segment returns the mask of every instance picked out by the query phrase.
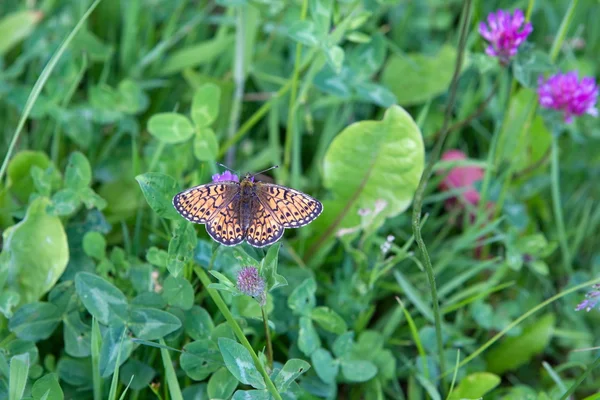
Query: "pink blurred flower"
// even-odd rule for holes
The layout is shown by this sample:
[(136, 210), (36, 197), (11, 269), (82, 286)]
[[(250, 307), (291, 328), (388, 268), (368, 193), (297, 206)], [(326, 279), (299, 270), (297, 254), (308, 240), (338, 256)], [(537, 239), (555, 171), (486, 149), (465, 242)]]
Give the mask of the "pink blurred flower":
[(593, 77), (584, 77), (580, 80), (576, 71), (572, 71), (565, 74), (561, 73), (550, 76), (546, 81), (541, 75), (538, 80), (538, 89), (539, 103), (542, 107), (562, 111), (564, 115), (564, 119), (567, 124), (573, 122), (573, 116), (579, 116), (587, 113), (594, 116), (598, 113), (595, 107), (598, 95), (598, 86), (595, 82)]
[(239, 182), (239, 180), (238, 176), (234, 174), (229, 171), (226, 171), (221, 174), (216, 174), (212, 176), (212, 182), (230, 181), (234, 181)]
[(507, 65), (511, 57), (515, 56), (519, 47), (523, 43), (533, 30), (531, 23), (525, 23), (525, 19), (523, 13), (520, 9), (516, 9), (512, 15), (508, 11), (500, 10), (490, 13), (487, 18), (487, 23), (481, 22), (479, 26), (479, 33), (490, 43), (486, 49), (486, 54), (499, 58), (502, 64)]
[[(469, 203), (472, 205), (477, 205), (480, 200), (480, 193), (474, 188), (474, 183), (483, 179), (484, 173), (482, 168), (471, 166), (457, 166), (452, 168), (448, 174), (443, 180), (440, 185), (441, 189), (445, 191), (456, 189), (467, 189), (459, 195), (458, 201)], [(460, 160), (464, 160), (467, 158), (465, 154), (459, 150), (448, 150), (443, 154), (441, 159), (445, 161)]]
[(243, 293), (252, 297), (258, 298), (260, 304), (264, 306), (266, 299), (265, 292), (266, 282), (260, 275), (258, 270), (254, 267), (243, 267), (238, 273), (237, 280), (237, 288)]

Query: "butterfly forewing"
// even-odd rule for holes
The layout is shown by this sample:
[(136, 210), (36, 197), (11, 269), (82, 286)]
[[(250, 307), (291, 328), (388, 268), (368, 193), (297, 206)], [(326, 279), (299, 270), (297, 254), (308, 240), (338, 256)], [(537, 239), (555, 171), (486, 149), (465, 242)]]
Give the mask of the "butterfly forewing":
[(296, 190), (275, 184), (262, 183), (258, 183), (256, 192), (261, 202), (270, 214), (285, 228), (295, 228), (303, 226), (311, 222), (319, 216), (323, 208), (321, 203), (317, 200), (308, 195)]
[(178, 194), (173, 199), (173, 204), (176, 210), (185, 218), (194, 223), (206, 223), (216, 216), (219, 209), (228, 205), (239, 192), (239, 183), (233, 182), (225, 182), (211, 183), (194, 187)]

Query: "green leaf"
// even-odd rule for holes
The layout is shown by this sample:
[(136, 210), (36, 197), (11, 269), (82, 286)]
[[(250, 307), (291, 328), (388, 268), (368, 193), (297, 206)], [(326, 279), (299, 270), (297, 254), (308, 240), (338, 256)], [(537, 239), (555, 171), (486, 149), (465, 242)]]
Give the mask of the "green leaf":
[(335, 360), (332, 356), (330, 352), (322, 348), (320, 348), (312, 353), (311, 357), (311, 361), (316, 373), (323, 382), (330, 384), (334, 384), (339, 371), (339, 361)]
[(211, 128), (205, 127), (201, 127), (203, 128), (198, 128), (198, 130), (194, 137), (193, 146), (193, 153), (197, 160), (202, 161), (212, 161), (216, 160), (219, 151), (219, 147), (218, 142), (216, 136), (214, 132)]
[(180, 114), (170, 112), (172, 113), (162, 113), (153, 115), (148, 122), (148, 130), (150, 134), (162, 142), (168, 144), (174, 144), (184, 142), (191, 138), (194, 133), (194, 127), (188, 118)]
[(302, 20), (294, 21), (288, 29), (288, 34), (293, 40), (303, 44), (309, 47), (313, 47), (318, 45), (319, 43), (318, 35), (316, 31), (314, 23), (312, 21)]
[(27, 381), (28, 373), (30, 366), (30, 362), (29, 353), (26, 353), (14, 356), (10, 360), (9, 394), (9, 400), (20, 400), (23, 395)]
[(194, 94), (191, 107), (191, 116), (193, 121), (197, 128), (202, 128), (210, 126), (218, 117), (221, 91), (218, 85), (211, 83), (207, 83), (198, 88)]
[(333, 352), (336, 356), (336, 357), (340, 358), (350, 353), (354, 344), (354, 332), (350, 331), (337, 337), (333, 344), (332, 348)]
[(25, 150), (17, 153), (10, 161), (7, 168), (7, 174), (8, 182), (7, 186), (12, 194), (22, 203), (27, 204), (30, 194), (33, 193), (35, 188), (32, 175), (33, 166), (45, 170), (53, 164), (45, 153), (34, 151)]
[(229, 399), (232, 395), (238, 385), (238, 380), (225, 368), (221, 368), (212, 375), (209, 380), (207, 389), (209, 398), (212, 399)]
[[(445, 92), (448, 88), (452, 78), (457, 52), (453, 47), (444, 45), (436, 55), (432, 56), (423, 54), (393, 55), (389, 58), (383, 70), (381, 82), (394, 93), (399, 104), (405, 106), (423, 103)], [(467, 65), (462, 65), (464, 70)]]
[(187, 262), (193, 258), (193, 253), (197, 242), (196, 233), (192, 224), (184, 221), (179, 223), (176, 229), (173, 237), (169, 243), (168, 250), (168, 260), (167, 267), (169, 271), (173, 276), (177, 277)]
[(163, 250), (153, 246), (149, 248), (146, 254), (146, 260), (150, 263), (157, 267), (162, 268), (166, 268), (168, 261), (168, 253)]
[(341, 368), (342, 374), (344, 378), (351, 382), (365, 382), (373, 378), (377, 373), (377, 368), (372, 362), (363, 360), (350, 360), (343, 359), (341, 362)]
[(84, 386), (91, 387), (92, 383), (92, 371), (90, 359), (74, 359), (67, 357), (61, 357), (57, 365), (57, 372), (61, 380), (73, 386)]
[(58, 381), (58, 376), (54, 373), (50, 373), (37, 380), (33, 385), (32, 390), (32, 398), (35, 400), (60, 400), (64, 399), (64, 395)]
[(60, 216), (68, 216), (73, 214), (79, 207), (81, 203), (80, 194), (74, 190), (69, 188), (65, 188), (58, 191), (52, 196), (52, 204), (48, 207), (48, 211), (51, 215)]
[(514, 58), (511, 63), (515, 79), (522, 85), (527, 88), (537, 89), (538, 85), (538, 78), (547, 73), (555, 72), (557, 69), (547, 52), (538, 49), (534, 49), (532, 45), (527, 44), (522, 47)]
[(270, 391), (264, 390), (249, 390), (245, 391), (241, 390), (236, 391), (231, 400), (268, 400), (272, 399), (272, 397), (269, 392)]
[(507, 371), (513, 370), (527, 363), (536, 355), (543, 352), (547, 347), (554, 332), (555, 318), (554, 314), (549, 313), (541, 317), (535, 322), (523, 330), (522, 334), (512, 337), (507, 338), (492, 348), (487, 354), (486, 359), (488, 367), (488, 371), (500, 375)]
[(216, 343), (208, 339), (202, 339), (185, 345), (180, 359), (181, 367), (190, 378), (198, 381), (203, 380), (223, 366), (223, 361)]
[(170, 276), (164, 281), (162, 294), (167, 303), (171, 306), (178, 307), (184, 310), (188, 310), (191, 309), (194, 303), (194, 289), (186, 278)]
[(327, 307), (321, 306), (311, 310), (310, 315), (311, 319), (318, 323), (322, 328), (328, 331), (339, 335), (344, 333), (347, 329), (347, 325), (341, 316), (334, 311)]
[(0, 57), (5, 54), (15, 46), (29, 36), (34, 30), (37, 25), (43, 18), (43, 13), (39, 11), (29, 10), (24, 10), (5, 15), (0, 20)]
[(90, 186), (92, 179), (92, 173), (90, 164), (85, 155), (79, 152), (73, 152), (70, 156), (65, 172), (65, 186), (76, 191)]
[(39, 302), (35, 302), (24, 305), (17, 310), (9, 322), (9, 329), (21, 339), (28, 340), (35, 342), (48, 338), (54, 331), (61, 320), (61, 315), (58, 308), (53, 303)]
[(11, 275), (15, 279), (9, 287), (20, 294), (22, 302), (27, 303), (36, 301), (53, 287), (65, 270), (69, 259), (69, 251), (66, 234), (59, 217), (47, 215), (46, 210), (50, 201), (46, 198), (38, 197), (31, 203), (23, 220), (17, 224), (5, 230), (3, 234), (4, 243), (0, 259), (7, 265)]
[(168, 312), (156, 309), (148, 308), (135, 308), (131, 310), (128, 325), (137, 338), (148, 340), (154, 340), (162, 338), (170, 333), (175, 331), (181, 327), (181, 321), (175, 316)]
[(310, 369), (310, 364), (303, 360), (299, 359), (289, 359), (283, 367), (277, 374), (274, 379), (274, 384), (280, 393), (286, 392), (289, 387), (298, 377), (309, 369)]
[(332, 69), (334, 73), (339, 74), (342, 68), (345, 56), (344, 50), (339, 46), (331, 46), (325, 50), (326, 59)]
[(180, 189), (176, 181), (171, 176), (156, 172), (151, 172), (136, 176), (136, 178), (144, 196), (150, 207), (161, 217), (176, 220), (180, 220), (181, 216), (178, 214), (173, 205), (172, 200), (174, 196)]
[(234, 257), (238, 260), (240, 265), (244, 267), (252, 266), (260, 270), (260, 263), (255, 259), (246, 253), (246, 252), (241, 246), (237, 246), (233, 248), (233, 251)]
[[(355, 216), (359, 208), (374, 210), (378, 210), (381, 217), (393, 217), (406, 210), (410, 204), (424, 168), (424, 147), (420, 130), (408, 113), (400, 107), (392, 106), (385, 113), (382, 121), (363, 121), (352, 124), (335, 137), (324, 158), (324, 185), (333, 191), (337, 198), (345, 207), (341, 210), (333, 210), (329, 213), (345, 213), (347, 218)], [(355, 160), (366, 160), (359, 163)], [(313, 240), (322, 240), (320, 237)]]
[(186, 69), (208, 64), (214, 61), (224, 53), (231, 50), (234, 39), (234, 35), (216, 35), (215, 39), (202, 41), (201, 43), (185, 47), (170, 54), (159, 72), (160, 75), (166, 75), (176, 73)]
[(310, 318), (302, 316), (299, 320), (300, 329), (299, 327), (298, 345), (299, 349), (306, 355), (309, 356), (316, 350), (321, 347), (321, 342), (319, 337), (316, 331)]
[(481, 398), (500, 384), (501, 378), (494, 374), (486, 372), (476, 372), (464, 377), (449, 397), (449, 400), (472, 399)]
[(122, 384), (125, 385), (129, 384), (132, 390), (141, 390), (147, 388), (148, 386), (156, 375), (156, 371), (148, 365), (142, 362), (132, 358), (130, 358), (120, 369), (120, 379)]
[(245, 347), (233, 340), (225, 338), (218, 338), (218, 344), (226, 367), (239, 381), (258, 389), (265, 389), (266, 387), (264, 380), (262, 376), (257, 369), (249, 352)]
[(211, 335), (214, 328), (214, 324), (210, 315), (205, 309), (196, 305), (185, 312), (185, 318), (184, 327), (186, 334), (195, 340), (208, 339)]
[(133, 349), (133, 343), (130, 336), (127, 333), (124, 325), (112, 325), (105, 330), (102, 339), (102, 343), (100, 351), (99, 364), (99, 370), (102, 378), (108, 377), (115, 372), (115, 368), (123, 364), (129, 357)]
[(4, 289), (0, 293), (0, 312), (9, 320), (13, 315), (13, 309), (19, 304), (20, 300), (20, 295), (16, 291)]
[(100, 232), (94, 231), (90, 231), (84, 235), (82, 244), (85, 253), (89, 256), (97, 260), (101, 260), (106, 257), (106, 241), (104, 237)]
[(369, 78), (379, 71), (386, 57), (386, 44), (384, 35), (378, 33), (369, 38), (372, 39), (367, 43), (360, 44), (353, 49), (348, 56), (348, 63), (357, 74), (362, 77)]
[(316, 299), (315, 295), (316, 291), (316, 281), (312, 277), (305, 280), (293, 290), (288, 299), (288, 306), (295, 314), (302, 315), (309, 315), (316, 305)]
[(90, 356), (91, 350), (91, 327), (83, 323), (81, 320), (79, 311), (73, 311), (64, 319), (63, 330), (63, 336), (65, 347), (65, 352), (71, 356), (81, 358)]
[(149, 100), (147, 95), (138, 83), (130, 79), (125, 79), (119, 83), (118, 88), (119, 101), (118, 106), (119, 110), (128, 114), (137, 114), (145, 110), (148, 106)]
[(126, 319), (128, 305), (125, 295), (116, 287), (99, 276), (85, 272), (79, 272), (75, 277), (75, 284), (76, 290), (82, 302), (90, 314), (103, 324), (107, 325), (114, 321), (125, 321)]

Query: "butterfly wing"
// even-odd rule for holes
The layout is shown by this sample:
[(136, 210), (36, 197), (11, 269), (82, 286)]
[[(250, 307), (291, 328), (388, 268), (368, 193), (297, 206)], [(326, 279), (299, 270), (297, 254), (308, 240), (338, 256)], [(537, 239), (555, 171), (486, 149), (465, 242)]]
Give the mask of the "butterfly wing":
[(264, 208), (285, 228), (297, 228), (306, 225), (311, 222), (319, 216), (323, 210), (323, 206), (319, 201), (308, 195), (296, 190), (279, 185), (259, 182), (256, 192)]
[(239, 195), (236, 195), (232, 201), (217, 211), (216, 215), (207, 222), (206, 229), (209, 235), (216, 241), (226, 246), (233, 246), (241, 243), (244, 239), (244, 233), (241, 225), (239, 212), (240, 208), (240, 202)]
[(239, 192), (239, 183), (232, 181), (230, 182), (223, 182), (211, 183), (194, 187), (181, 192), (174, 196), (173, 200), (173, 204), (175, 208), (183, 217), (192, 222), (201, 224), (205, 224), (215, 217), (220, 209), (230, 204)]
[(264, 247), (278, 241), (283, 234), (284, 230), (283, 226), (279, 222), (264, 206), (261, 201), (255, 201), (252, 212), (254, 214), (246, 232), (246, 241), (251, 245), (255, 247)]

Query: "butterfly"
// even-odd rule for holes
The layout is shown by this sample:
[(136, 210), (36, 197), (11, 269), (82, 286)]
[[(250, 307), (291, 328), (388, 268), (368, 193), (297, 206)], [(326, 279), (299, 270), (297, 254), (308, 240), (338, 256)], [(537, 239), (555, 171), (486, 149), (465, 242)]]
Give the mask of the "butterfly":
[(239, 183), (235, 180), (220, 181), (197, 186), (179, 193), (173, 197), (173, 204), (178, 213), (191, 222), (206, 225), (207, 232), (214, 240), (226, 246), (234, 246), (244, 241), (255, 247), (265, 247), (278, 241), (282, 236), (285, 228), (296, 228), (306, 225), (316, 219), (324, 209), (322, 203), (310, 196), (299, 191), (279, 185), (254, 180), (254, 175), (247, 174)]

